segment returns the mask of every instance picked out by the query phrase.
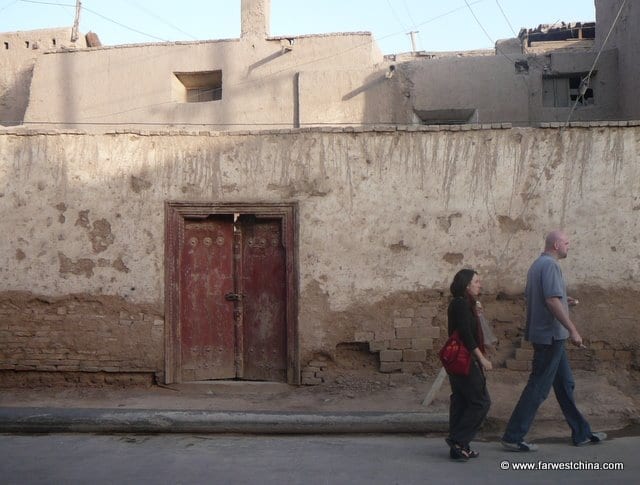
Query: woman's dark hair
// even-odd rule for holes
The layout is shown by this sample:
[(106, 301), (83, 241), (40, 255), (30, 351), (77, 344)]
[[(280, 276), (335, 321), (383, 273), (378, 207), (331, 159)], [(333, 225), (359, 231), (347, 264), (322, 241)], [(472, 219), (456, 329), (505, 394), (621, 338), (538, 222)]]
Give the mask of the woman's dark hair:
[(450, 290), (451, 294), (455, 297), (464, 297), (466, 294), (466, 290), (468, 286), (473, 278), (477, 273), (474, 269), (462, 269), (456, 273), (450, 286)]

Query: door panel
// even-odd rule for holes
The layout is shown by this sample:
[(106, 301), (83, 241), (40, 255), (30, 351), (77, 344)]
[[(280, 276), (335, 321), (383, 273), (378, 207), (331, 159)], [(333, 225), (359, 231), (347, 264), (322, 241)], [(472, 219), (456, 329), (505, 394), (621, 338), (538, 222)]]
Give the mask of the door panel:
[(283, 215), (256, 215), (235, 212), (212, 214), (196, 214), (178, 219), (176, 224), (170, 219), (176, 237), (167, 249), (176, 256), (174, 270), (168, 279), (170, 303), (177, 313), (170, 312), (171, 321), (177, 324), (170, 327), (176, 346), (167, 346), (170, 362), (175, 362), (175, 377), (178, 382), (223, 379), (261, 380), (286, 382), (289, 375), (289, 341), (293, 338), (287, 321), (291, 311), (288, 295), (287, 244), (291, 235), (285, 236)]
[(280, 219), (259, 219), (245, 215), (239, 218), (239, 230), (242, 235), (242, 255), (241, 260), (242, 274), (240, 278), (242, 298), (243, 379), (254, 380), (286, 381), (286, 289), (285, 252)]
[(236, 376), (235, 365), (234, 304), (224, 296), (234, 291), (233, 268), (233, 216), (220, 215), (201, 220), (185, 220), (180, 252), (180, 342), (182, 381), (232, 378)]

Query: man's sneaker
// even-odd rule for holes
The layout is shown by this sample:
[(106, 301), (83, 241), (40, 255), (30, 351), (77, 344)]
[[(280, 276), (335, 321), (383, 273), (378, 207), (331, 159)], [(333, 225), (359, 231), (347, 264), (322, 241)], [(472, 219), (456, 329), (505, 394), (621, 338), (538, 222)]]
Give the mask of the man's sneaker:
[(595, 444), (599, 443), (607, 438), (607, 434), (603, 432), (593, 432), (590, 437), (585, 440), (575, 444), (577, 445), (575, 446), (582, 446), (590, 444)]
[(522, 441), (515, 443), (508, 442), (504, 440), (501, 441), (503, 447), (508, 450), (518, 452), (532, 452), (538, 450), (538, 446), (534, 444)]

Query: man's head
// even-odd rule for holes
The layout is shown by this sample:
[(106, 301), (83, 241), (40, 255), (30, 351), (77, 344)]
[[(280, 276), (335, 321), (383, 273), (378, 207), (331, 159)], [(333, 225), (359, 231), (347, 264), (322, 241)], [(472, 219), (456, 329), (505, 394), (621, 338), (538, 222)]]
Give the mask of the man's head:
[(569, 246), (569, 240), (567, 236), (563, 231), (559, 230), (556, 230), (549, 232), (545, 239), (545, 252), (552, 255), (557, 259), (562, 259), (567, 257)]

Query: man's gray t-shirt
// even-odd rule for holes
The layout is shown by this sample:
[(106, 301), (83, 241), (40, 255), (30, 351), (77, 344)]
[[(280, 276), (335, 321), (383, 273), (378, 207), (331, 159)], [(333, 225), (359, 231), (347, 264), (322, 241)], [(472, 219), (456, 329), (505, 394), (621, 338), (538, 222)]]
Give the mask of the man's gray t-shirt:
[(546, 304), (546, 299), (552, 297), (559, 297), (568, 313), (568, 303), (565, 284), (561, 269), (556, 259), (549, 254), (543, 253), (534, 261), (528, 272), (525, 291), (526, 305), (526, 320), (525, 339), (533, 343), (542, 344), (550, 344), (555, 340), (566, 340), (569, 336), (569, 332), (553, 315)]

